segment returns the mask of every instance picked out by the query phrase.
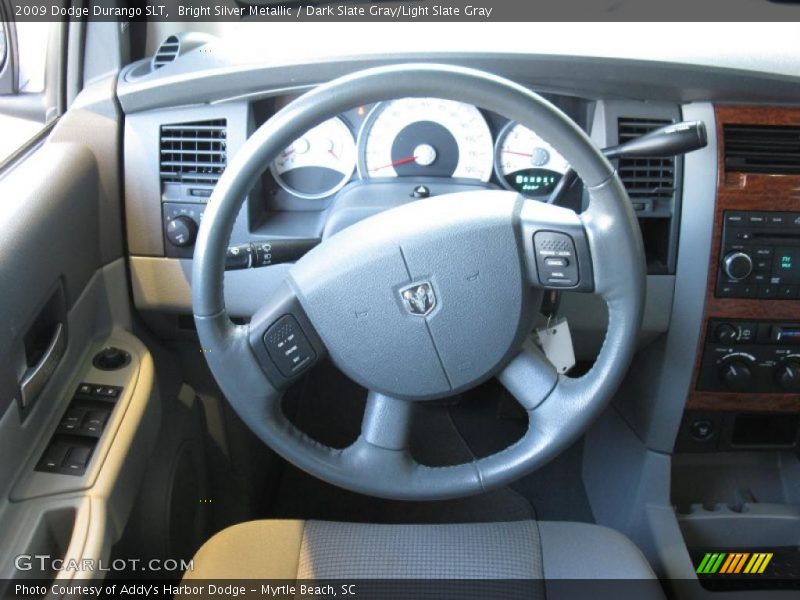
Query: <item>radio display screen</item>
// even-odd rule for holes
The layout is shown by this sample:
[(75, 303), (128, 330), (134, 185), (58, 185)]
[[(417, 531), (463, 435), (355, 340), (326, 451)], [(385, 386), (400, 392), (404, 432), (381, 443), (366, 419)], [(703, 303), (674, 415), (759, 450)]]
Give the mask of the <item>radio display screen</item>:
[(774, 250), (773, 277), (780, 277), (781, 283), (788, 284), (800, 283), (800, 247), (776, 247)]

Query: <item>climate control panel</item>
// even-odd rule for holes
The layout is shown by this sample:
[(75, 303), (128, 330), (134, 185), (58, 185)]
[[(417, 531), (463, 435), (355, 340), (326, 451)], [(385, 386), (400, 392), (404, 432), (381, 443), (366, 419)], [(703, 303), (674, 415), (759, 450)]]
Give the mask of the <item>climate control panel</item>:
[(696, 388), (702, 391), (755, 393), (800, 393), (800, 322), (749, 321), (719, 320), (711, 319), (708, 324), (705, 345)]

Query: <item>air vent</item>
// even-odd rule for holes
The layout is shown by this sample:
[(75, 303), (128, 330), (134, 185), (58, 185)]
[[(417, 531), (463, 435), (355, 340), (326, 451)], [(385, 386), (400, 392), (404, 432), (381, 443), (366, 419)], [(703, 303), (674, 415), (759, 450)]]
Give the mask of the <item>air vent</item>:
[(779, 174), (800, 174), (800, 126), (733, 125), (724, 125), (725, 167), (727, 171)]
[(216, 119), (207, 121), (162, 125), (160, 131), (160, 174), (162, 183), (176, 183), (215, 184), (226, 167), (226, 119)]
[(164, 40), (157, 50), (152, 60), (152, 69), (155, 70), (159, 69), (172, 62), (177, 58), (180, 50), (180, 41), (178, 37), (174, 35), (171, 35)]
[[(675, 192), (675, 162), (673, 157), (665, 158), (620, 158), (618, 162), (618, 173), (631, 199), (658, 198), (671, 198)], [(672, 121), (661, 119), (627, 118), (618, 118), (618, 140), (620, 144), (639, 137), (655, 129), (671, 123)]]

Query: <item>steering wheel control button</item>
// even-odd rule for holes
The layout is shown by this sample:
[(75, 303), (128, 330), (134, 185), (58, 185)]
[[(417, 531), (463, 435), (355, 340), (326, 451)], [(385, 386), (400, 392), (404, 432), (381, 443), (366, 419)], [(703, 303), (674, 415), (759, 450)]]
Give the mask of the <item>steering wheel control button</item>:
[(534, 234), (533, 238), (539, 281), (547, 287), (568, 288), (577, 286), (579, 282), (579, 275), (574, 242), (570, 236), (561, 232), (547, 231), (539, 231)]
[(569, 259), (562, 257), (547, 257), (544, 262), (548, 267), (557, 268), (565, 268), (569, 266)]
[(280, 373), (287, 378), (295, 377), (314, 361), (316, 354), (308, 339), (293, 315), (284, 315), (275, 322), (266, 332), (264, 336), (264, 342), (270, 358)]

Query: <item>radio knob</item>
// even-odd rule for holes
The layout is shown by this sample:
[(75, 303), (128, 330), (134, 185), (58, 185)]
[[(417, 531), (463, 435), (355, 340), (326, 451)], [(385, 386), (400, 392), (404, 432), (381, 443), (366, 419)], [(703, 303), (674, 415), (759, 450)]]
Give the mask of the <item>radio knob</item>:
[(187, 247), (193, 244), (197, 235), (198, 225), (190, 216), (181, 215), (176, 217), (168, 222), (166, 234), (167, 238), (171, 244), (177, 247)]
[(730, 342), (734, 342), (738, 340), (740, 335), (740, 331), (738, 327), (730, 323), (720, 323), (714, 330), (714, 336), (717, 341), (725, 343)]
[(753, 267), (753, 262), (751, 257), (747, 254), (740, 251), (728, 254), (723, 261), (723, 269), (725, 273), (730, 279), (739, 281), (747, 278), (752, 273)]
[(752, 380), (752, 372), (749, 366), (744, 362), (740, 360), (732, 360), (723, 364), (720, 370), (720, 377), (728, 388), (734, 390), (740, 390), (748, 387)]
[(793, 362), (787, 362), (778, 367), (776, 374), (776, 379), (779, 386), (784, 390), (790, 392), (800, 392), (800, 363), (792, 361)]

